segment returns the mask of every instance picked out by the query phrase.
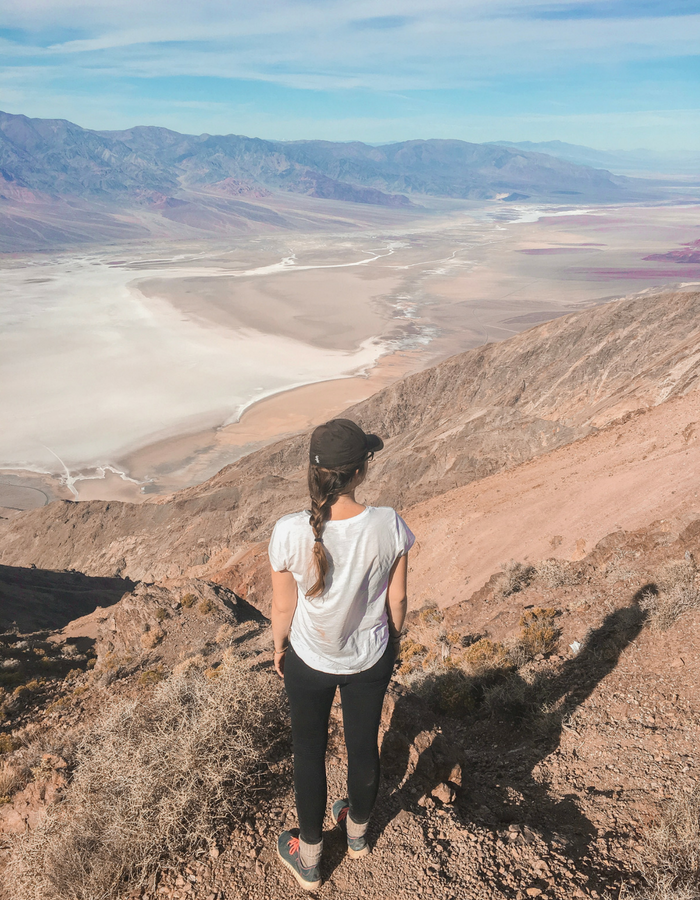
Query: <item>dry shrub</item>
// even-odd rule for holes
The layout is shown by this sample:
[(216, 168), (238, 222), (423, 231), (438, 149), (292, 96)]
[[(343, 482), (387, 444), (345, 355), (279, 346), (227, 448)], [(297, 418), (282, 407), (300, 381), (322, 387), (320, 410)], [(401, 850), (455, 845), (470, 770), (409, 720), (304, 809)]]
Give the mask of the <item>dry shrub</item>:
[(165, 636), (165, 632), (160, 628), (153, 628), (141, 635), (140, 642), (143, 649), (148, 650), (153, 649), (161, 643)]
[(532, 566), (511, 560), (510, 562), (502, 566), (502, 573), (499, 578), (495, 593), (501, 598), (505, 598), (526, 588), (531, 582), (536, 574), (536, 569)]
[[(173, 675), (181, 675), (193, 670), (201, 670), (206, 665), (205, 660), (202, 654), (198, 653), (185, 659), (173, 668)], [(230, 656), (227, 661), (232, 662), (234, 658)]]
[(602, 569), (607, 580), (612, 582), (619, 581), (627, 582), (637, 577), (637, 571), (634, 562), (637, 558), (637, 552), (628, 550), (616, 549)]
[(16, 747), (16, 743), (12, 736), (7, 734), (0, 734), (0, 754), (5, 753), (9, 753), (13, 751)]
[(475, 712), (481, 704), (488, 688), (509, 677), (514, 667), (505, 645), (482, 637), (461, 653), (440, 658), (434, 651), (428, 651), (421, 645), (415, 645), (414, 653), (420, 662), (410, 671), (407, 681), (412, 690), (424, 698), (434, 710), (453, 717), (467, 716)]
[(164, 608), (160, 607), (155, 610), (155, 618), (160, 622), (167, 618), (168, 614)]
[(665, 809), (660, 819), (652, 829), (649, 836), (649, 847), (653, 861), (653, 868), (670, 876), (680, 884), (700, 885), (700, 784), (696, 784), (689, 793), (678, 793)]
[(440, 609), (435, 606), (426, 606), (418, 612), (418, 621), (423, 625), (431, 626), (441, 624), (444, 618), (444, 615)]
[(446, 715), (453, 717), (460, 717), (474, 712), (478, 704), (479, 692), (472, 679), (458, 668), (452, 668), (437, 676), (429, 677), (421, 686), (420, 691), (428, 700), (432, 707)]
[(428, 657), (429, 652), (427, 647), (414, 639), (409, 637), (402, 641), (400, 659), (401, 664), (398, 671), (398, 675), (407, 676), (422, 668), (423, 661)]
[(188, 609), (195, 605), (197, 598), (194, 593), (186, 593), (181, 599), (181, 603), (183, 607)]
[(639, 900), (700, 900), (700, 784), (695, 784), (689, 793), (678, 793), (672, 801), (668, 803), (659, 819), (648, 833), (642, 863), (642, 871), (648, 886), (640, 893), (635, 895)]
[(493, 641), (487, 638), (481, 638), (466, 649), (463, 654), (461, 660), (462, 664), (467, 666), (474, 674), (481, 674), (492, 669), (512, 669), (513, 665), (511, 661), (507, 650), (502, 643)]
[(227, 623), (223, 623), (219, 628), (215, 637), (216, 644), (226, 643), (231, 640), (235, 632), (233, 626)]
[(536, 607), (524, 612), (520, 619), (521, 633), (512, 655), (515, 660), (519, 664), (535, 658), (539, 654), (545, 655), (552, 652), (556, 649), (559, 640), (560, 632), (554, 621), (558, 613), (557, 609)]
[(645, 887), (640, 891), (632, 892), (624, 888), (620, 891), (619, 896), (616, 900), (700, 900), (700, 890), (692, 886), (675, 886), (667, 879), (658, 876), (654, 883)]
[(697, 577), (697, 567), (692, 557), (682, 561), (666, 565), (661, 571), (657, 580), (659, 592), (647, 591), (642, 598), (640, 605), (649, 613), (652, 625), (661, 630), (667, 630), (686, 612), (700, 608), (700, 588)]
[(270, 690), (270, 680), (230, 663), (218, 678), (210, 681), (198, 673), (175, 676), (160, 684), (149, 698), (115, 704), (95, 724), (79, 748), (76, 769), (62, 803), (49, 809), (43, 822), (32, 832), (16, 839), (6, 877), (8, 895), (17, 900), (107, 900), (118, 897), (127, 882), (130, 889), (143, 885), (161, 866), (171, 863), (216, 839), (226, 821), (246, 814), (247, 801), (260, 781), (261, 762), (273, 741), (275, 723), (279, 718), (279, 690)]
[(208, 598), (204, 598), (199, 604), (197, 608), (199, 613), (203, 615), (207, 615), (214, 611), (216, 607), (212, 600)]
[(538, 580), (543, 582), (546, 587), (553, 589), (565, 586), (573, 586), (579, 584), (581, 580), (581, 576), (579, 572), (574, 570), (571, 564), (567, 561), (554, 558), (550, 558), (537, 563), (536, 568), (536, 576)]
[(147, 686), (156, 685), (165, 679), (165, 673), (162, 665), (152, 669), (143, 671), (140, 675), (138, 680), (140, 685)]
[(12, 794), (21, 786), (22, 782), (20, 775), (16, 768), (5, 760), (0, 768), (0, 805), (9, 801)]

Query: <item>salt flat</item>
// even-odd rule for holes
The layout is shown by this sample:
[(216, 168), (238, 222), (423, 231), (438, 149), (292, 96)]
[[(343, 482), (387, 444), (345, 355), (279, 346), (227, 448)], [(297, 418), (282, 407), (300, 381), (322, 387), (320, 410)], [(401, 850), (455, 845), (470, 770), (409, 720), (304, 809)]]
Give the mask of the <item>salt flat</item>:
[(700, 281), (700, 267), (645, 261), (645, 257), (698, 239), (697, 206), (576, 209), (446, 203), (412, 222), (400, 221), (370, 232), (267, 235), (196, 244), (109, 248), (78, 256), (37, 254), (0, 260), (0, 409), (5, 424), (0, 437), (0, 464), (13, 502), (0, 498), (0, 505), (21, 506), (17, 485), (46, 490), (48, 473), (52, 496), (135, 499), (200, 481), (260, 442), (320, 422), (400, 376), (456, 352), (521, 331), (546, 318), (656, 285)]

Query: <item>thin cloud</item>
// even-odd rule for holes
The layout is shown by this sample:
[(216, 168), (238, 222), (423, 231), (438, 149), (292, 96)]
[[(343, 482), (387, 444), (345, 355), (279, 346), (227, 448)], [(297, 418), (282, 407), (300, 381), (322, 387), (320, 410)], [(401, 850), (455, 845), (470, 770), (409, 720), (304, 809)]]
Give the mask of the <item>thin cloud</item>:
[[(196, 4), (182, 0), (14, 0), (5, 0), (0, 38), (0, 92), (5, 84), (15, 98), (22, 83), (29, 110), (54, 97), (57, 116), (66, 114), (57, 107), (72, 95), (79, 110), (94, 95), (123, 98), (124, 108), (145, 117), (154, 109), (174, 128), (179, 109), (201, 110), (201, 119), (188, 116), (186, 129), (212, 130), (206, 116), (227, 114), (201, 106), (181, 107), (183, 90), (206, 97), (205, 79), (230, 81), (228, 109), (240, 112), (238, 101), (250, 95), (253, 82), (261, 92), (296, 92), (291, 116), (306, 116), (303, 96), (316, 111), (321, 128), (337, 118), (333, 108), (341, 93), (386, 99), (375, 115), (383, 121), (402, 119), (416, 126), (406, 109), (402, 117), (387, 113), (394, 95), (422, 94), (411, 102), (427, 124), (430, 106), (448, 92), (462, 91), (468, 104), (440, 119), (456, 129), (488, 98), (505, 110), (515, 97), (530, 107), (540, 103), (544, 112), (572, 110), (585, 90), (587, 101), (606, 111), (614, 79), (616, 93), (638, 108), (650, 86), (640, 83), (639, 71), (660, 60), (681, 86), (690, 85), (688, 61), (697, 57), (700, 40), (700, 12), (691, 0), (488, 0), (324, 0), (204, 0)], [(543, 95), (538, 101), (521, 86), (536, 83)], [(670, 86), (667, 103), (679, 102)], [(100, 115), (103, 122), (112, 98)]]

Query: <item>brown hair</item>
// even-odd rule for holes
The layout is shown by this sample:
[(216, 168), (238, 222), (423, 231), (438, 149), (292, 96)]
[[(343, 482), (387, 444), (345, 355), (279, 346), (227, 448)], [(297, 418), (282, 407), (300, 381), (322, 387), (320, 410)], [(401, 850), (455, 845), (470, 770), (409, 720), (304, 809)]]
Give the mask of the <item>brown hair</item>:
[(308, 484), (311, 501), (311, 511), (309, 520), (314, 536), (314, 542), (311, 561), (316, 580), (306, 593), (306, 597), (313, 598), (320, 596), (324, 592), (326, 576), (329, 568), (328, 557), (322, 541), (323, 532), (325, 524), (330, 518), (332, 506), (342, 494), (347, 493), (358, 475), (360, 482), (366, 473), (367, 460), (362, 462), (335, 468), (326, 468), (311, 464), (308, 470)]

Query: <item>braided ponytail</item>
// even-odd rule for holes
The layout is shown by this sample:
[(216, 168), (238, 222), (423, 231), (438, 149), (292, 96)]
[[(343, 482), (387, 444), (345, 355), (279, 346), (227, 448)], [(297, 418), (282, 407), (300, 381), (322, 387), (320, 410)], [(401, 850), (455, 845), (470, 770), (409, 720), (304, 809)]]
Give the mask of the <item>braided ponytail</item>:
[(314, 465), (309, 465), (308, 476), (308, 484), (311, 501), (311, 510), (309, 520), (314, 536), (314, 543), (312, 553), (312, 570), (316, 576), (316, 580), (306, 593), (306, 597), (313, 598), (320, 596), (325, 588), (325, 581), (329, 568), (329, 560), (323, 544), (323, 534), (325, 523), (331, 518), (331, 508), (338, 498), (349, 490), (359, 471), (363, 474), (366, 470), (366, 462), (337, 468), (325, 468)]

